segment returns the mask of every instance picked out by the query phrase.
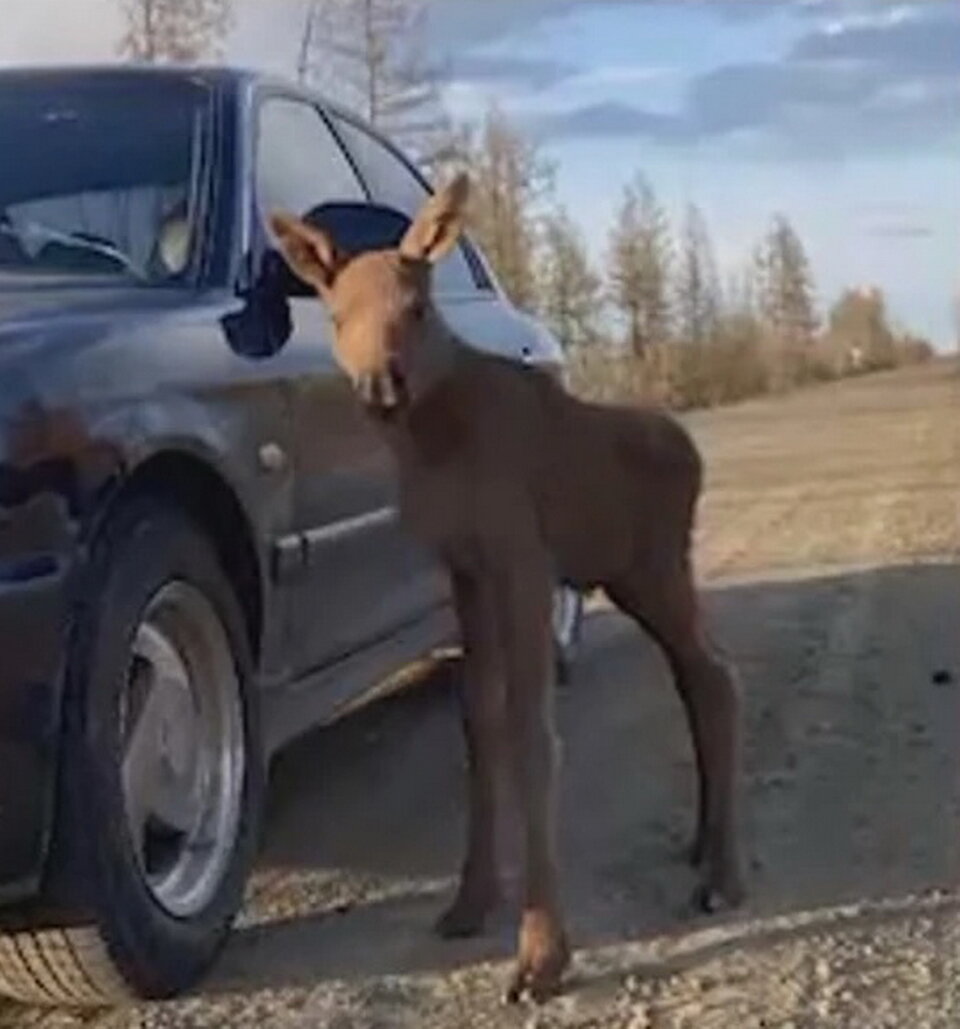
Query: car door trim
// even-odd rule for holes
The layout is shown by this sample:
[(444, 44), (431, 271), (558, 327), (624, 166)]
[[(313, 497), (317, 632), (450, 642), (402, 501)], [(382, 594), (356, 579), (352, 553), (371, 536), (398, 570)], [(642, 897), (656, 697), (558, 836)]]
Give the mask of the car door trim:
[(397, 521), (399, 517), (398, 508), (394, 505), (388, 505), (356, 516), (336, 521), (305, 531), (303, 535), (308, 553), (308, 561), (311, 552), (322, 546), (341, 541), (345, 538)]
[(274, 580), (279, 583), (288, 582), (309, 566), (319, 550), (348, 538), (399, 521), (399, 509), (394, 505), (389, 505), (355, 516), (335, 521), (301, 532), (280, 537), (274, 542), (273, 566)]

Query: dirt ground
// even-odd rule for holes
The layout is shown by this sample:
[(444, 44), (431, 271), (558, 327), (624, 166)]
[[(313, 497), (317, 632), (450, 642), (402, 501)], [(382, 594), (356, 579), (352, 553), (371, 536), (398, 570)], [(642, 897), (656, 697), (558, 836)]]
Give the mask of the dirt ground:
[(697, 559), (713, 633), (738, 667), (746, 697), (746, 844), (750, 898), (745, 910), (713, 920), (691, 915), (685, 903), (694, 880), (677, 856), (692, 826), (693, 764), (680, 710), (660, 655), (622, 616), (600, 605), (591, 613), (574, 681), (558, 695), (564, 745), (562, 839), (565, 898), (577, 953), (567, 992), (542, 1009), (506, 1007), (500, 1002), (513, 942), (514, 910), (508, 906), (482, 939), (451, 944), (433, 938), (429, 926), (452, 888), (460, 850), (463, 767), (448, 665), (434, 671), (423, 686), (301, 740), (276, 763), (262, 864), (252, 883), (250, 904), (218, 967), (198, 994), (183, 1001), (81, 1018), (8, 1009), (6, 1025), (132, 1027), (365, 1027), (605, 1027), (639, 1029), (843, 1026), (927, 1028), (960, 1025), (960, 737), (960, 368), (944, 364), (868, 378), (688, 418), (707, 458), (709, 486), (701, 509)]

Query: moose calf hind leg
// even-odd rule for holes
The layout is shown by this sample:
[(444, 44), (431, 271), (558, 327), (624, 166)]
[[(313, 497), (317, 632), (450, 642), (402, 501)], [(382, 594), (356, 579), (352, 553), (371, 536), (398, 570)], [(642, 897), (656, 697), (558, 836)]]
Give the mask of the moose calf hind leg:
[(731, 671), (703, 644), (675, 672), (679, 690), (683, 693), (697, 724), (705, 771), (706, 794), (702, 819), (691, 857), (699, 858), (702, 880), (694, 894), (694, 905), (710, 914), (725, 907), (738, 907), (745, 898), (737, 833), (737, 805), (739, 785), (740, 735), (739, 729), (740, 711), (739, 690)]
[(663, 575), (637, 575), (607, 591), (615, 604), (639, 623), (664, 650), (685, 710), (696, 757), (699, 796), (696, 835), (688, 853), (691, 863), (700, 869), (702, 880), (694, 896), (694, 903), (702, 910), (713, 911), (724, 905), (737, 907), (744, 897), (737, 831), (740, 747), (740, 712), (739, 691), (732, 673), (714, 652), (703, 630), (691, 569), (685, 563), (678, 571)]

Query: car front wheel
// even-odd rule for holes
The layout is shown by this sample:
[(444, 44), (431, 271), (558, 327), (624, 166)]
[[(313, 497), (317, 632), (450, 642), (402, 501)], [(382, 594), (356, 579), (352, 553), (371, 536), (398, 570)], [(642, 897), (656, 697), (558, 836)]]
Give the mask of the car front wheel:
[(87, 596), (73, 629), (62, 748), (58, 819), (51, 856), (52, 910), (72, 912), (65, 926), (0, 936), (0, 990), (34, 1003), (103, 1004), (131, 998), (171, 997), (195, 984), (215, 957), (239, 908), (255, 847), (263, 787), (263, 771), (247, 630), (235, 592), (207, 536), (183, 513), (152, 497), (132, 501), (107, 527), (94, 547)]

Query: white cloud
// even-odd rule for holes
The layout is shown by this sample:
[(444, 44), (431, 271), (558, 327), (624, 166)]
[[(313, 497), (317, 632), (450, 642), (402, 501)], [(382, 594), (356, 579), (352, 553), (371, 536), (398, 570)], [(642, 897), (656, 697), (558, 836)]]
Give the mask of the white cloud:
[(660, 81), (680, 73), (677, 68), (658, 66), (627, 65), (613, 65), (598, 67), (570, 77), (564, 81), (564, 86), (570, 90), (616, 87), (626, 87)]
[(910, 79), (901, 81), (883, 84), (871, 100), (870, 106), (879, 110), (896, 111), (902, 109), (914, 109), (941, 104), (951, 106), (956, 110), (960, 95), (960, 89), (954, 80), (940, 80)]
[(826, 35), (837, 36), (853, 30), (876, 28), (891, 28), (920, 19), (922, 12), (915, 6), (904, 4), (874, 11), (862, 11), (831, 19), (822, 24), (821, 29)]
[(471, 120), (479, 119), (494, 101), (516, 118), (562, 115), (590, 105), (615, 103), (626, 93), (632, 96), (643, 90), (645, 108), (653, 111), (673, 109), (684, 80), (682, 70), (663, 66), (609, 65), (570, 74), (547, 88), (510, 80), (487, 80), (477, 81), (467, 78), (456, 79), (447, 86), (444, 93), (446, 103), (456, 117)]

